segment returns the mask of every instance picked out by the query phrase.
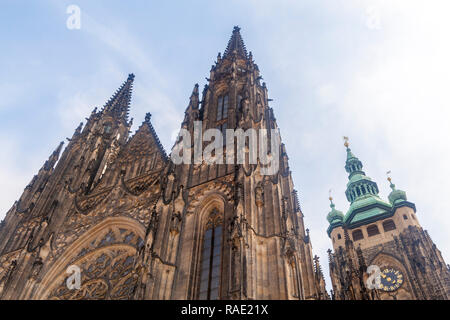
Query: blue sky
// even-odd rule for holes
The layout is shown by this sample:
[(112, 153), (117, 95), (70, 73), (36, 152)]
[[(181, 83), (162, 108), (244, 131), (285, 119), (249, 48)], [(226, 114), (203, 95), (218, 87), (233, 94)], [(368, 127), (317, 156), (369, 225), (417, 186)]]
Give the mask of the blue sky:
[[(55, 1), (3, 0), (0, 15), (0, 144), (2, 152), (0, 156), (0, 218), (4, 215), (59, 142), (72, 135), (75, 128), (95, 106), (101, 107), (132, 71), (136, 76), (130, 116), (134, 118), (134, 131), (143, 120), (146, 112), (151, 112), (154, 125), (167, 152), (172, 145), (172, 137), (178, 130), (194, 84), (198, 82), (202, 88), (218, 52), (223, 52), (234, 25), (239, 25), (248, 50), (252, 52), (267, 85), (283, 141), (286, 145), (295, 184), (299, 192), (306, 225), (311, 231), (314, 251), (320, 256), (324, 270), (328, 274), (326, 251), (332, 245), (326, 234), (326, 216), (329, 211), (328, 192), (331, 188), (337, 210), (347, 211), (348, 204), (344, 194), (347, 178), (344, 168), (345, 157), (342, 136), (349, 136), (352, 150), (363, 162), (365, 173), (378, 183), (381, 196), (386, 200), (389, 190), (385, 172), (391, 170), (394, 183), (407, 193), (408, 199), (416, 204), (418, 217), (449, 263), (450, 217), (445, 200), (450, 190), (450, 110), (450, 47), (448, 33), (450, 22), (447, 17), (450, 7), (449, 1), (385, 1), (381, 0), (277, 1)], [(81, 8), (81, 30), (66, 29), (66, 9), (72, 3)]]

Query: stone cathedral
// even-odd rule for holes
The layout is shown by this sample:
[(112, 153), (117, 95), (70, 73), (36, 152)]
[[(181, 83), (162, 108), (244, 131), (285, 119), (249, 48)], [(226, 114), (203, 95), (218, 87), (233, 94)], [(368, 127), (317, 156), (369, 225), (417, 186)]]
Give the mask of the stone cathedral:
[[(20, 198), (8, 212), (0, 227), (0, 299), (329, 299), (318, 258), (313, 258), (310, 236), (303, 223), (303, 215), (291, 176), (285, 145), (279, 145), (280, 168), (275, 175), (261, 175), (261, 162), (254, 164), (175, 164), (166, 153), (152, 125), (149, 113), (133, 135), (129, 136), (132, 123), (128, 118), (134, 77), (132, 73), (101, 110), (94, 109), (84, 125), (80, 124), (64, 149), (61, 143), (26, 187)], [(278, 129), (274, 113), (270, 107), (266, 84), (262, 82), (258, 67), (244, 45), (239, 28), (235, 27), (223, 55), (219, 54), (201, 94), (198, 85), (194, 86), (181, 127), (191, 132), (195, 121), (202, 121), (203, 131), (209, 128)], [(80, 270), (81, 283), (77, 289), (68, 285), (74, 266)], [(419, 232), (417, 236), (427, 238)]]
[[(345, 215), (337, 209), (330, 196), (331, 210), (326, 218), (329, 222), (328, 234), (332, 241), (334, 252), (328, 249), (330, 273), (332, 284), (332, 298), (338, 300), (372, 299), (417, 300), (448, 300), (450, 296), (450, 266), (446, 264), (441, 254), (427, 232), (423, 230), (418, 220), (415, 204), (407, 200), (406, 193), (396, 188), (389, 177), (390, 186), (392, 190), (388, 197), (388, 202), (380, 198), (377, 183), (368, 178), (362, 170), (362, 162), (353, 154), (346, 138), (345, 144), (347, 153), (345, 169), (349, 175), (345, 194), (351, 206)], [(369, 276), (370, 272), (369, 268), (378, 269), (379, 282), (375, 283)], [(372, 288), (368, 288), (368, 283), (373, 284)]]

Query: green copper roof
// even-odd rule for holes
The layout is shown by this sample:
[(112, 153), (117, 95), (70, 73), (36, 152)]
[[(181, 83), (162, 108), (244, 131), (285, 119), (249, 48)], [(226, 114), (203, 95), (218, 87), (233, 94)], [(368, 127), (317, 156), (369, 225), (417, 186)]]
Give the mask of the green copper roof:
[(391, 181), (390, 186), (392, 190), (388, 197), (390, 202), (392, 205), (397, 204), (404, 201), (407, 201), (406, 192), (403, 192), (405, 191), (395, 189), (395, 183), (394, 185)]
[(332, 210), (328, 213), (327, 218), (327, 219), (331, 225), (332, 224), (338, 222), (342, 222), (344, 218), (344, 214), (340, 211), (335, 209), (335, 206), (331, 199), (330, 198), (331, 203), (330, 206)]
[(383, 215), (389, 213), (393, 207), (390, 204), (384, 201), (376, 195), (368, 195), (359, 198), (351, 203), (350, 207), (345, 216), (344, 220), (345, 224), (350, 225), (369, 219), (375, 218), (377, 216)]
[(340, 226), (344, 224), (349, 228), (388, 216), (393, 214), (393, 204), (407, 199), (403, 191), (393, 189), (389, 197), (390, 203), (383, 200), (378, 196), (379, 190), (377, 184), (365, 175), (364, 171), (362, 171), (363, 165), (361, 161), (352, 153), (346, 141), (347, 153), (345, 169), (349, 174), (346, 192), (347, 199), (350, 203), (350, 207), (346, 214), (342, 217), (341, 212), (336, 210), (333, 203), (330, 205), (332, 209), (326, 217), (330, 224), (328, 231), (329, 236), (333, 228)]

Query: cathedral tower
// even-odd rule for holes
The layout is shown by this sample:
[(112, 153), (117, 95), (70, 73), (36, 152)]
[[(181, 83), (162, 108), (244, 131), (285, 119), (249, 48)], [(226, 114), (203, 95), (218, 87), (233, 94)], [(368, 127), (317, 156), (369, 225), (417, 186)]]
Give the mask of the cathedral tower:
[[(389, 195), (389, 203), (379, 197), (378, 185), (362, 172), (362, 163), (352, 152), (346, 139), (347, 158), (345, 168), (349, 175), (349, 180), (345, 194), (351, 206), (345, 215), (336, 209), (331, 197), (331, 210), (327, 217), (329, 224), (327, 232), (332, 241), (334, 252), (328, 250), (330, 271), (333, 288), (333, 298), (340, 300), (367, 299), (450, 299), (450, 272), (439, 251), (426, 231), (422, 229), (417, 217), (415, 204), (407, 200), (406, 193), (396, 188), (388, 177), (392, 191)], [(380, 281), (376, 282), (377, 273)]]
[[(214, 152), (214, 157), (224, 160), (211, 163), (192, 153), (190, 162), (177, 164), (172, 161), (178, 146), (184, 142), (181, 134), (174, 147), (171, 156), (167, 156), (153, 128), (150, 113), (132, 137), (127, 136), (133, 122), (127, 119), (134, 76), (130, 75), (126, 81), (100, 111), (94, 109), (85, 126), (80, 124), (59, 158), (62, 148), (61, 144), (26, 188), (22, 196), (8, 212), (0, 227), (0, 298), (5, 299), (328, 299), (322, 272), (317, 256), (313, 260), (310, 236), (303, 223), (303, 215), (293, 183), (284, 144), (270, 144), (271, 140), (278, 139), (278, 128), (265, 83), (261, 83), (259, 69), (246, 49), (239, 28), (235, 27), (223, 56), (219, 54), (201, 95), (196, 84), (186, 109), (180, 132), (188, 132), (193, 139), (188, 147), (204, 149), (208, 147), (207, 130), (213, 128), (227, 135), (227, 128), (240, 131), (268, 129), (268, 156), (278, 160), (279, 170), (269, 175), (263, 173), (267, 165), (259, 155), (255, 163), (250, 161), (250, 136), (244, 144), (245, 162), (226, 161), (227, 156), (235, 160), (240, 149), (228, 141)], [(80, 288), (68, 287), (67, 282), (79, 267), (81, 278)]]

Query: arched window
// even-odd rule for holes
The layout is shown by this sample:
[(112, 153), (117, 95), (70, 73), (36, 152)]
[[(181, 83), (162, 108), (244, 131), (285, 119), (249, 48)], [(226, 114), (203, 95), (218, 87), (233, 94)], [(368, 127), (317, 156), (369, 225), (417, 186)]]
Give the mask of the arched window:
[(369, 237), (374, 236), (378, 234), (380, 234), (380, 233), (377, 226), (375, 225), (369, 225), (371, 226), (367, 227), (367, 232)]
[(404, 220), (407, 220), (408, 219), (407, 215), (404, 214), (403, 216)]
[(216, 119), (217, 121), (228, 118), (227, 117), (228, 111), (228, 95), (223, 95), (225, 96), (220, 96), (218, 97), (217, 114)]
[(342, 238), (340, 233), (339, 235), (338, 233), (337, 237), (339, 241), (341, 238)]
[(360, 240), (364, 238), (363, 235), (362, 231), (358, 229), (358, 230), (353, 231), (352, 236), (354, 241), (356, 241)]
[(396, 228), (395, 224), (393, 220), (387, 220), (383, 222), (383, 228), (385, 232), (393, 230), (397, 229)]
[(222, 242), (222, 235), (223, 231), (222, 218), (218, 211), (214, 208), (208, 221), (204, 235), (202, 251), (200, 280), (199, 299), (204, 300), (214, 300), (219, 299), (220, 278)]

